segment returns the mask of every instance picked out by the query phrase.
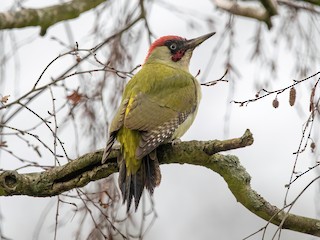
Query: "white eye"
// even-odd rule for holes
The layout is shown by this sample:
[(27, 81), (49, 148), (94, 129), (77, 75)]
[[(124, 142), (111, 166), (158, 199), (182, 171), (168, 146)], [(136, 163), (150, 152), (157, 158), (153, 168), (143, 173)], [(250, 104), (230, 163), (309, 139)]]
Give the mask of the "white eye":
[(176, 50), (177, 48), (177, 44), (175, 43), (173, 43), (169, 46), (170, 50)]

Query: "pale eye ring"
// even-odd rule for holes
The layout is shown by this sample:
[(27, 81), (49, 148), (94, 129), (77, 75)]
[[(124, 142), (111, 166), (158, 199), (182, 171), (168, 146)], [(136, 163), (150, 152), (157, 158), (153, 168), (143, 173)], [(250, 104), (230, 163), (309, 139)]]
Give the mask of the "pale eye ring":
[(175, 43), (173, 43), (169, 46), (170, 50), (174, 50), (173, 51), (177, 49), (177, 44)]

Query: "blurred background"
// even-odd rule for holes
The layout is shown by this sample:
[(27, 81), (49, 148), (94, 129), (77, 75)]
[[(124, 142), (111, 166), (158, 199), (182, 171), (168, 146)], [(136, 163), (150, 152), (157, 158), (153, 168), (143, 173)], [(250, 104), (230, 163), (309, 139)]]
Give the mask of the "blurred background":
[[(190, 72), (197, 77), (201, 83), (219, 79), (228, 70), (226, 77), (230, 82), (222, 82), (210, 87), (202, 87), (202, 98), (196, 121), (181, 140), (208, 140), (240, 137), (249, 128), (255, 139), (253, 146), (222, 153), (236, 155), (251, 176), (251, 187), (273, 205), (282, 208), (285, 200), (289, 203), (302, 193), (290, 212), (312, 218), (319, 218), (319, 185), (317, 181), (302, 191), (319, 174), (318, 159), (318, 92), (317, 87), (318, 75), (296, 85), (296, 103), (291, 107), (289, 103), (289, 86), (319, 71), (319, 4), (306, 1), (280, 0), (276, 2), (211, 0), (116, 1), (110, 0), (97, 4), (73, 19), (61, 21), (51, 26), (7, 27), (1, 25), (0, 38), (0, 98), (10, 95), (8, 101), (2, 101), (0, 107), (0, 170), (17, 170), (22, 173), (43, 171), (53, 166), (61, 165), (84, 154), (105, 147), (108, 125), (120, 100), (123, 88), (138, 66), (143, 63), (151, 42), (162, 35), (178, 35), (190, 39), (216, 30), (216, 35), (195, 50), (190, 65)], [(257, 217), (236, 201), (222, 178), (213, 171), (199, 166), (171, 164), (161, 165), (162, 183), (155, 191), (152, 202), (148, 194), (143, 195), (142, 204), (136, 214), (125, 216), (114, 181), (116, 174), (109, 179), (91, 183), (83, 189), (77, 189), (57, 197), (39, 198), (20, 196), (0, 197), (0, 239), (118, 239), (221, 239), (243, 239), (264, 227), (267, 222)], [(47, 7), (67, 4), (67, 1), (11, 0), (0, 3), (1, 13), (20, 11), (30, 8), (49, 11)], [(276, 234), (277, 227), (269, 225), (266, 229), (266, 236), (259, 232), (248, 239), (316, 239), (311, 236), (283, 229), (280, 236)], [(233, 102), (254, 99), (261, 89), (278, 92), (242, 105)], [(108, 207), (103, 208), (98, 204), (103, 200), (108, 201)], [(286, 195), (291, 176), (295, 181)], [(276, 97), (280, 106), (275, 108), (272, 104)], [(108, 190), (113, 200), (108, 199), (103, 192)], [(79, 7), (82, 1), (72, 1)], [(263, 96), (267, 91), (260, 91), (259, 96)], [(56, 17), (45, 12), (46, 16)]]

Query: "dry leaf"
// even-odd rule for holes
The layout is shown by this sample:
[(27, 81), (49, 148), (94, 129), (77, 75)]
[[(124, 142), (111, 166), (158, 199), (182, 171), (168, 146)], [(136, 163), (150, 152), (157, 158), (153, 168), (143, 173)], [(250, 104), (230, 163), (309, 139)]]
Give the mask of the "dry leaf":
[(8, 99), (9, 99), (10, 95), (7, 95), (3, 96), (0, 100), (1, 103), (7, 103)]
[(71, 101), (72, 104), (74, 105), (78, 104), (81, 100), (82, 96), (76, 89), (74, 92), (73, 90), (73, 93), (67, 96), (67, 99)]

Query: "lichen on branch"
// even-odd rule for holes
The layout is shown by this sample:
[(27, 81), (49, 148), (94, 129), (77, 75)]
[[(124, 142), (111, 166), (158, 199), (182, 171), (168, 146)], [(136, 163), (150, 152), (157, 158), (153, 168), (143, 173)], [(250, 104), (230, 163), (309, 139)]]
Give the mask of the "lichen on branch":
[[(250, 182), (251, 178), (236, 156), (219, 154), (219, 152), (245, 147), (253, 144), (253, 137), (250, 131), (247, 129), (242, 137), (220, 141), (221, 140), (203, 141), (191, 141), (174, 144), (166, 144), (159, 147), (158, 152), (158, 157), (161, 164), (180, 163), (185, 163), (207, 167), (222, 176), (228, 185), (230, 190), (238, 201), (251, 212), (267, 221), (284, 228), (316, 236), (320, 236), (320, 220), (309, 218), (288, 213), (272, 205), (251, 188)], [(106, 164), (101, 165), (102, 150), (86, 154), (70, 162), (63, 166), (54, 167), (43, 172), (37, 173), (20, 174), (15, 171), (3, 171), (0, 175), (0, 196), (21, 195), (26, 195), (36, 197), (44, 197), (57, 195), (75, 188), (83, 187), (90, 182), (105, 178), (118, 171), (116, 160), (119, 149), (113, 149)]]
[(55, 5), (47, 7), (36, 9), (26, 8), (16, 11), (12, 11), (4, 12), (0, 13), (0, 29), (4, 29), (21, 28), (32, 26), (40, 26), (41, 28), (40, 35), (43, 36), (46, 32), (49, 27), (59, 22), (70, 19), (77, 18), (80, 14), (96, 7), (106, 0), (89, 0), (91, 1), (83, 0), (74, 0), (68, 2)]

